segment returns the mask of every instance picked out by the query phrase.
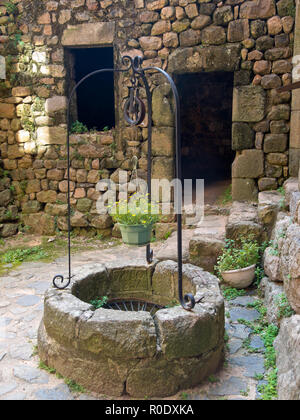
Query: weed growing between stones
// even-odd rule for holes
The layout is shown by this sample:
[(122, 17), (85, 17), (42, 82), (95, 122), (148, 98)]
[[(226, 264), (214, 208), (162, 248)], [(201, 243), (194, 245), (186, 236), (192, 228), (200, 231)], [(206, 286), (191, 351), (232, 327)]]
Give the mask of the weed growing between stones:
[(40, 260), (47, 257), (48, 256), (46, 252), (39, 246), (38, 246), (26, 249), (15, 249), (9, 250), (4, 253), (0, 256), (0, 263), (3, 264), (15, 264), (15, 265), (19, 264), (23, 262)]
[(291, 307), (285, 294), (286, 293), (281, 293), (275, 298), (275, 302), (278, 308), (278, 318), (279, 320), (283, 318), (288, 318), (294, 315), (295, 313)]
[(90, 301), (90, 304), (96, 309), (103, 308), (101, 307), (105, 306), (108, 301), (108, 297), (106, 296), (102, 296), (104, 297), (93, 300)]
[[(256, 375), (257, 380), (265, 379), (267, 383), (259, 386), (258, 390), (261, 394), (261, 400), (275, 400), (277, 397), (277, 379), (276, 356), (275, 349), (273, 345), (274, 341), (278, 334), (279, 330), (277, 326), (273, 324), (268, 324), (265, 317), (266, 317), (267, 310), (260, 299), (259, 299), (254, 303), (247, 306), (255, 309), (261, 314), (258, 320), (254, 322), (247, 321), (243, 319), (239, 319), (238, 322), (252, 328), (252, 333), (257, 334), (260, 336), (264, 344), (265, 350), (264, 354), (265, 362), (265, 368), (268, 370), (265, 376), (260, 375), (258, 379)], [(245, 340), (243, 344), (250, 352), (257, 352), (257, 350), (250, 347), (250, 340)]]
[[(49, 241), (49, 237), (42, 237), (41, 244), (33, 247), (28, 245), (29, 238), (25, 236), (22, 239), (22, 243), (17, 246), (14, 246), (14, 241), (0, 240), (0, 244), (3, 250), (0, 249), (0, 275), (5, 273), (17, 267), (24, 262), (33, 262), (37, 261), (44, 262), (52, 262), (57, 258), (66, 255), (67, 251), (67, 237), (61, 233), (53, 240)], [(109, 240), (100, 236), (98, 236), (88, 239), (81, 237), (74, 237), (72, 240), (72, 255), (82, 251), (88, 251), (101, 248), (112, 247), (119, 244), (119, 240), (109, 238)], [(17, 241), (21, 241), (19, 237)]]
[(224, 298), (228, 301), (233, 300), (238, 297), (243, 296), (247, 293), (246, 292), (244, 289), (239, 289), (223, 286), (221, 287)]
[(229, 185), (225, 191), (224, 191), (222, 195), (218, 201), (220, 204), (221, 205), (226, 205), (233, 202), (232, 193), (232, 185)]
[(71, 127), (71, 133), (77, 134), (81, 134), (85, 133), (89, 131), (86, 125), (85, 125), (77, 120), (77, 121), (74, 122)]
[(77, 393), (86, 393), (86, 392), (85, 388), (80, 385), (79, 385), (74, 381), (62, 376), (62, 375), (57, 372), (56, 369), (48, 367), (44, 362), (40, 361), (38, 366), (40, 370), (45, 370), (47, 373), (55, 375), (58, 379), (64, 379), (65, 384), (69, 387), (70, 391)]

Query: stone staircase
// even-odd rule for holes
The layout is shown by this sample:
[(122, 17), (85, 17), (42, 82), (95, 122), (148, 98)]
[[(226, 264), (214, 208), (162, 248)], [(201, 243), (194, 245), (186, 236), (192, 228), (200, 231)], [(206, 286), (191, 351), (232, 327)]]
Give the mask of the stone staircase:
[[(225, 238), (236, 240), (251, 235), (260, 242), (262, 242), (269, 239), (279, 211), (283, 204), (283, 196), (277, 191), (267, 191), (259, 194), (258, 203), (252, 203), (234, 202), (230, 208), (218, 208), (206, 207), (204, 219), (195, 226), (183, 230), (183, 262), (193, 264), (202, 268), (206, 271), (213, 272), (218, 258), (221, 254), (225, 244)], [(164, 260), (169, 259), (177, 261), (177, 233), (175, 230), (160, 249), (156, 256), (157, 260)]]

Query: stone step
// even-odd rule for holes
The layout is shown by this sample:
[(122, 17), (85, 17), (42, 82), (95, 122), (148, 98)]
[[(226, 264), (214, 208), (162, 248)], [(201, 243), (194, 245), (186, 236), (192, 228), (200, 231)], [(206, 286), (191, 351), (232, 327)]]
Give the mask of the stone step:
[[(178, 260), (177, 243), (177, 232), (173, 232), (170, 237), (166, 240), (164, 244), (156, 254), (155, 258), (161, 261), (166, 260), (171, 260), (176, 261)], [(185, 263), (189, 262), (189, 244), (192, 237), (195, 231), (191, 229), (184, 229), (182, 232), (182, 248), (183, 262)]]
[(226, 227), (226, 236), (228, 239), (239, 240), (243, 237), (253, 236), (253, 239), (260, 241), (264, 239), (263, 234), (264, 233), (263, 226), (259, 218), (257, 205), (248, 203), (240, 202), (234, 202), (232, 206)]
[(200, 267), (209, 272), (214, 272), (214, 268), (217, 262), (218, 255), (221, 255), (225, 242), (225, 234), (228, 217), (224, 216), (210, 215), (206, 215), (201, 223), (199, 223), (189, 244), (189, 262)]

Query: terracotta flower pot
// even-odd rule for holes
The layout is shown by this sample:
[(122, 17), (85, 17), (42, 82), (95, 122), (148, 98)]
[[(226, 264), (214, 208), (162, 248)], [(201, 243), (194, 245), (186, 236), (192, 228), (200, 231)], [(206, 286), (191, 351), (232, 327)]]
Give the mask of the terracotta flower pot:
[(120, 228), (123, 242), (130, 245), (145, 245), (149, 243), (150, 243), (153, 226), (151, 225), (131, 225), (131, 226), (119, 224)]
[(221, 273), (223, 279), (225, 283), (232, 287), (239, 289), (245, 288), (251, 285), (255, 277), (256, 266), (254, 263), (254, 265), (241, 269), (226, 271)]

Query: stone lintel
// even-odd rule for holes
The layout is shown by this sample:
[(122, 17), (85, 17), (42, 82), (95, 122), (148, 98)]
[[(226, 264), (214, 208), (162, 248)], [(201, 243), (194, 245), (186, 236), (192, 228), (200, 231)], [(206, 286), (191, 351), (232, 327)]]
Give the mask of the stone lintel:
[(62, 40), (62, 46), (81, 46), (108, 45), (112, 45), (114, 40), (115, 34), (115, 22), (97, 22), (93, 23), (86, 23), (73, 26), (69, 26), (63, 33)]

